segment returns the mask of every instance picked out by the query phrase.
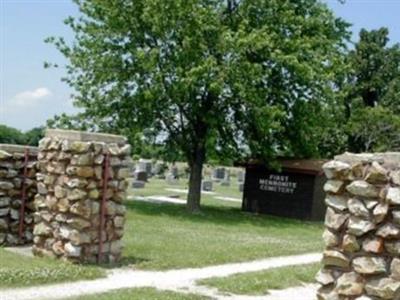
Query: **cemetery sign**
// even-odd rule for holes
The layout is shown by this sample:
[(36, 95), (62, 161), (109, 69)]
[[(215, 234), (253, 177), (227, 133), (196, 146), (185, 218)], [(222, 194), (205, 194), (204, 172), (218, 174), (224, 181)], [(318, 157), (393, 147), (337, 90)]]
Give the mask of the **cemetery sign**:
[(281, 166), (279, 170), (267, 167), (266, 165), (255, 162), (250, 162), (245, 164), (246, 170), (242, 209), (249, 212), (262, 213), (285, 217), (297, 218), (307, 220), (323, 220), (325, 211), (323, 185), (325, 182), (325, 178), (322, 172), (322, 166), (325, 160), (280, 160), (279, 165)]

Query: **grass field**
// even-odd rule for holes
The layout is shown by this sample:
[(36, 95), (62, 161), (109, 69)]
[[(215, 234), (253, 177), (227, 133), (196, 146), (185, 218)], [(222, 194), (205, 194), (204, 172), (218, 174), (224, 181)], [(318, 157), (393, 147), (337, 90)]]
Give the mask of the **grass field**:
[(129, 221), (126, 225), (124, 257), (127, 263), (135, 264), (135, 267), (143, 269), (163, 269), (195, 267), (251, 260), (275, 256), (296, 254), (322, 250), (321, 235), (323, 225), (278, 218), (269, 216), (258, 216), (241, 212), (238, 208), (207, 206), (203, 207), (203, 215), (189, 215), (183, 206), (167, 204), (156, 204), (134, 201), (127, 204)]
[(98, 294), (87, 296), (81, 296), (78, 298), (68, 298), (64, 300), (110, 300), (108, 299), (117, 300), (179, 300), (206, 300), (210, 298), (189, 294), (184, 294), (166, 291), (159, 291), (155, 289), (149, 288), (138, 288), (134, 289), (124, 289), (106, 293), (102, 294)]
[(46, 258), (35, 258), (27, 257), (12, 253), (0, 248), (0, 288), (8, 287), (27, 286), (68, 281), (74, 281), (86, 279), (92, 279), (104, 276), (105, 272), (100, 268), (92, 266), (81, 266)]
[[(270, 257), (303, 253), (322, 250), (321, 234), (323, 224), (297, 221), (269, 216), (245, 213), (240, 211), (240, 203), (216, 200), (215, 195), (204, 195), (203, 200), (203, 210), (201, 214), (195, 215), (188, 214), (183, 205), (163, 204), (156, 204), (132, 200), (126, 201), (127, 211), (127, 219), (124, 237), (123, 266), (133, 266), (139, 269), (161, 270), (204, 266), (235, 262), (239, 262)], [(0, 248), (0, 287), (21, 286), (96, 278), (104, 275), (104, 269), (94, 266), (78, 266), (49, 259), (29, 258), (6, 252)], [(172, 195), (165, 190), (166, 186), (162, 180), (152, 180), (145, 189), (130, 191), (134, 195), (142, 194), (147, 195)], [(231, 197), (240, 197), (236, 184), (229, 187), (216, 186), (217, 194)]]
[[(127, 201), (128, 221), (124, 238), (125, 244), (124, 257), (139, 268), (146, 269), (168, 269), (175, 268), (196, 267), (233, 262), (245, 261), (275, 256), (296, 254), (322, 250), (321, 238), (322, 224), (285, 219), (270, 216), (250, 214), (240, 211), (241, 203), (217, 200), (215, 196), (242, 198), (235, 182), (229, 188), (214, 184), (216, 195), (202, 195), (203, 213), (199, 215), (191, 215), (187, 213), (184, 206), (169, 204), (157, 204), (135, 201)], [(130, 195), (139, 196), (163, 195), (168, 197), (177, 193), (166, 191), (167, 188), (185, 188), (185, 181), (181, 180), (179, 186), (169, 186), (162, 180), (151, 179), (144, 189), (130, 190)], [(185, 198), (184, 193), (181, 198)]]
[(241, 295), (263, 295), (268, 294), (268, 291), (272, 289), (283, 289), (300, 285), (303, 283), (309, 283), (313, 282), (316, 274), (320, 268), (320, 264), (311, 264), (309, 265), (303, 265), (288, 267), (273, 269), (265, 271), (247, 273), (221, 278), (212, 278), (204, 280), (198, 282), (199, 284), (217, 288), (220, 292), (224, 292)]

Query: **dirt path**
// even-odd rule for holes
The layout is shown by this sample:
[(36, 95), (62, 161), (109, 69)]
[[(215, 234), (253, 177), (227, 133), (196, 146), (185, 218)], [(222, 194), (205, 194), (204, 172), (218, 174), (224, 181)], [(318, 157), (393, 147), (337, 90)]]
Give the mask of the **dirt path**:
[[(311, 300), (314, 298), (299, 298), (298, 291), (293, 292), (295, 297), (286, 295), (280, 296), (279, 292), (275, 295), (259, 297), (225, 295), (221, 295), (214, 289), (196, 285), (196, 281), (199, 280), (214, 277), (225, 277), (230, 275), (255, 271), (267, 270), (267, 269), (318, 262), (321, 258), (320, 254), (311, 253), (313, 254), (271, 258), (249, 262), (228, 264), (201, 268), (197, 268), (163, 271), (143, 271), (124, 269), (120, 269), (111, 271), (106, 278), (88, 281), (84, 281), (26, 288), (0, 290), (0, 300), (34, 300), (59, 299), (78, 296), (88, 294), (102, 293), (122, 288), (153, 287), (162, 290), (168, 290), (184, 292), (192, 292), (209, 296), (215, 299), (236, 299), (240, 300), (249, 299), (281, 300), (282, 299)], [(308, 287), (307, 292), (311, 294), (314, 293)]]

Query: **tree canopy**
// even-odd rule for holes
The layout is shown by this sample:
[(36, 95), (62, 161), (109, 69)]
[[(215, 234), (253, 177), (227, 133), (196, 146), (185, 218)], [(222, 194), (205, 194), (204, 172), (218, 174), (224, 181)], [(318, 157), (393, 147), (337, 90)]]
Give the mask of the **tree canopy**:
[(334, 99), (334, 78), (342, 69), (345, 41), (349, 36), (347, 23), (335, 17), (325, 4), (316, 0), (243, 0), (239, 1), (205, 0), (131, 0), (87, 1), (75, 0), (82, 14), (79, 18), (69, 18), (65, 21), (73, 30), (75, 38), (72, 44), (66, 43), (63, 38), (49, 38), (68, 60), (66, 81), (75, 91), (75, 104), (83, 110), (82, 117), (96, 129), (120, 133), (128, 135), (145, 129), (155, 133), (158, 140), (164, 144), (169, 154), (179, 153), (186, 158), (191, 170), (189, 185), (188, 208), (192, 211), (199, 210), (202, 167), (208, 156), (238, 159), (251, 156), (269, 161), (279, 155), (318, 156), (322, 131), (332, 115), (330, 105)]
[(349, 72), (347, 73), (346, 82), (343, 87), (346, 123), (344, 130), (348, 135), (348, 150), (355, 152), (400, 150), (399, 138), (400, 130), (399, 126), (400, 122), (400, 44), (389, 45), (389, 32), (387, 28), (379, 28), (381, 29), (368, 31), (364, 29), (360, 30), (359, 40), (349, 54), (347, 59)]

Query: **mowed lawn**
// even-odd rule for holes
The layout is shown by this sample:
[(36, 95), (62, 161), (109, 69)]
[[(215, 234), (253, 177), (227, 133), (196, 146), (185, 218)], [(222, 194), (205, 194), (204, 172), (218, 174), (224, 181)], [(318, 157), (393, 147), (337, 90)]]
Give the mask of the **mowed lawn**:
[[(125, 247), (124, 251), (125, 263), (130, 263), (141, 269), (165, 269), (207, 266), (211, 265), (246, 261), (276, 256), (291, 255), (322, 250), (322, 224), (247, 213), (240, 210), (241, 203), (237, 202), (217, 200), (218, 196), (241, 198), (237, 185), (232, 179), (232, 184), (229, 188), (214, 184), (216, 195), (202, 194), (203, 211), (198, 215), (191, 215), (187, 213), (183, 205), (149, 203), (132, 200), (126, 202), (128, 220), (124, 237)], [(181, 180), (179, 186), (169, 186), (162, 180), (151, 179), (144, 189), (129, 190), (131, 197), (156, 195), (177, 196), (181, 199), (185, 199), (186, 195), (165, 190), (173, 188), (180, 189), (185, 188), (185, 181)]]
[(315, 281), (315, 277), (321, 266), (320, 264), (316, 263), (315, 264), (301, 265), (279, 268), (256, 272), (244, 273), (221, 278), (211, 278), (199, 281), (198, 284), (205, 285), (211, 287), (217, 288), (219, 292), (223, 292), (240, 295), (267, 295), (271, 289), (279, 290), (300, 285), (306, 283), (311, 283)]
[(12, 253), (0, 248), (0, 288), (38, 285), (43, 284), (92, 279), (105, 276), (105, 271), (99, 267), (91, 266), (82, 266), (47, 258), (34, 258)]
[[(291, 255), (322, 250), (322, 224), (285, 219), (270, 216), (249, 214), (240, 211), (240, 203), (236, 202), (216, 200), (215, 196), (240, 197), (236, 184), (229, 187), (217, 187), (218, 195), (203, 195), (203, 213), (196, 215), (187, 214), (184, 205), (158, 204), (132, 200), (126, 200), (127, 212), (127, 221), (125, 226), (123, 260), (119, 266), (139, 269), (160, 270), (196, 267), (247, 261), (275, 256)], [(69, 264), (50, 259), (31, 258), (9, 253), (0, 248), (0, 287), (25, 286), (97, 278), (105, 275), (105, 267)], [(149, 195), (177, 195), (164, 190), (166, 188), (182, 188), (185, 186), (166, 186), (162, 180), (153, 180), (145, 189), (129, 191), (134, 197), (141, 193)]]
[(321, 234), (323, 229), (321, 224), (310, 223), (267, 216), (258, 216), (242, 212), (237, 208), (209, 206), (203, 206), (203, 214), (197, 215), (189, 215), (183, 206), (168, 204), (157, 204), (131, 201), (127, 203), (129, 220), (126, 226), (126, 232), (124, 236), (125, 247), (124, 251), (125, 263), (134, 264), (136, 268), (160, 270), (176, 268), (199, 267), (227, 263), (247, 261), (275, 256), (283, 256), (322, 250)]

